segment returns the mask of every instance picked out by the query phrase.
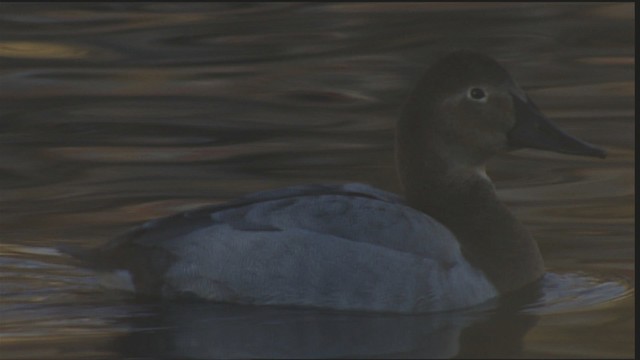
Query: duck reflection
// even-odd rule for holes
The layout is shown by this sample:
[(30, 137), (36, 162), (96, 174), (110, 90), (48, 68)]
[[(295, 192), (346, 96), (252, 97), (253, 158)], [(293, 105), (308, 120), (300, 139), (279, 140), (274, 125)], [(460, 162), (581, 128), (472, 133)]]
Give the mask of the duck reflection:
[(540, 285), (536, 283), (510, 296), (463, 311), (410, 315), (334, 312), (323, 310), (247, 306), (228, 304), (215, 304), (197, 301), (167, 302), (150, 304), (156, 310), (152, 316), (134, 318), (131, 333), (118, 339), (116, 349), (122, 356), (131, 357), (203, 359), (216, 358), (424, 358), (515, 357), (522, 352), (524, 335), (536, 324), (538, 316), (520, 311), (524, 306), (541, 298)]

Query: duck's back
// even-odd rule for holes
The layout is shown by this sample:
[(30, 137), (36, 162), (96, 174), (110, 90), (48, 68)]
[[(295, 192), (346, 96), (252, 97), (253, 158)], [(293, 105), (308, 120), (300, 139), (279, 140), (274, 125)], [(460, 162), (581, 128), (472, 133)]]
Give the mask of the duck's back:
[(289, 305), (370, 311), (415, 312), (436, 311), (469, 306), (496, 296), (497, 292), (480, 271), (471, 267), (464, 259), (454, 235), (445, 227), (430, 217), (406, 205), (396, 195), (361, 184), (311, 185), (256, 193), (227, 204), (207, 207), (150, 222), (115, 240), (93, 254), (93, 259), (103, 271), (130, 275), (135, 289), (142, 293), (167, 297), (190, 295), (216, 301), (269, 305)]

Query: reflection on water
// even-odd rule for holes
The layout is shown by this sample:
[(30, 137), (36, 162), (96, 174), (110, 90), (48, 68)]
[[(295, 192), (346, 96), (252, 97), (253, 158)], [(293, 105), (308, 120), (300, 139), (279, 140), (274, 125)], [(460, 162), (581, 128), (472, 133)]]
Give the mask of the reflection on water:
[[(569, 316), (574, 312), (582, 313), (582, 323), (590, 323), (583, 313), (612, 306), (628, 297), (631, 291), (625, 279), (607, 279), (581, 275), (548, 273), (540, 282), (509, 297), (466, 310), (413, 316), (385, 314), (349, 313), (331, 311), (217, 304), (202, 302), (134, 302), (124, 294), (102, 293), (92, 274), (65, 264), (66, 260), (50, 249), (4, 245), (0, 254), (1, 266), (9, 281), (3, 285), (6, 316), (4, 325), (9, 328), (21, 328), (25, 322), (38, 322), (38, 328), (30, 328), (13, 335), (17, 341), (31, 337), (60, 339), (75, 334), (87, 339), (83, 347), (97, 355), (114, 352), (123, 356), (153, 358), (283, 358), (394, 357), (426, 358), (515, 356), (523, 351), (525, 335), (537, 325), (541, 316)], [(8, 354), (20, 354), (21, 347), (15, 345), (7, 347)], [(106, 332), (114, 338), (106, 340), (101, 338)], [(33, 306), (43, 302), (48, 306)], [(61, 313), (65, 315), (65, 320), (59, 319)]]
[[(414, 358), (446, 358), (460, 356), (491, 354), (517, 354), (521, 348), (523, 335), (535, 324), (535, 317), (531, 315), (501, 312), (431, 314), (415, 316), (406, 316), (334, 313), (306, 310), (246, 308), (207, 304), (171, 304), (159, 310), (156, 316), (144, 319), (135, 325), (139, 330), (126, 335), (118, 340), (121, 353), (131, 356), (169, 356), (193, 358), (342, 358), (346, 357), (389, 358), (405, 357)], [(487, 345), (481, 335), (497, 325), (499, 330), (492, 335), (510, 340)]]
[[(192, 357), (500, 357), (630, 357), (633, 351), (634, 209), (634, 16), (632, 4), (575, 4), (335, 3), (325, 4), (141, 3), (95, 4), (3, 4), (0, 16), (0, 102), (0, 270), (3, 280), (0, 284), (1, 353), (10, 358), (93, 358), (120, 355)], [(296, 309), (263, 309), (211, 304), (146, 304), (96, 289), (93, 275), (71, 266), (50, 250), (54, 243), (96, 245), (140, 221), (232, 198), (247, 192), (301, 183), (358, 181), (398, 192), (393, 165), (393, 126), (399, 107), (417, 75), (437, 56), (457, 47), (479, 50), (500, 59), (541, 108), (571, 134), (605, 147), (610, 155), (605, 161), (532, 151), (518, 151), (495, 160), (487, 168), (502, 197), (538, 240), (550, 272), (537, 288), (502, 302), (462, 312), (417, 316), (340, 314)]]

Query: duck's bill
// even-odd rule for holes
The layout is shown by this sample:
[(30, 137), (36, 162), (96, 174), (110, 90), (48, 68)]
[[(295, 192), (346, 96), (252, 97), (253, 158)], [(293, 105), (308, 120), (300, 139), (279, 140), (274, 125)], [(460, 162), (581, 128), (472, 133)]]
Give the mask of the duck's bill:
[(606, 152), (600, 148), (571, 136), (560, 129), (541, 113), (535, 104), (527, 98), (523, 99), (516, 95), (513, 95), (516, 119), (516, 123), (514, 127), (508, 134), (509, 146), (515, 149), (520, 148), (531, 148), (551, 151), (568, 154), (606, 158)]

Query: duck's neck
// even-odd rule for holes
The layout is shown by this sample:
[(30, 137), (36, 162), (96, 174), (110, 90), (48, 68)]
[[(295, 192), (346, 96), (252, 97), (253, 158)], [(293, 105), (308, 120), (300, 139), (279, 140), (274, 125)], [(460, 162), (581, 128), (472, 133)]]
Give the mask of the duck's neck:
[[(434, 149), (425, 149), (422, 142), (420, 156), (416, 156), (415, 149), (404, 149), (409, 152), (404, 154), (399, 144), (398, 159), (399, 171), (409, 205), (435, 218), (452, 231), (459, 241), (464, 256), (474, 266), (482, 270), (502, 294), (518, 289), (538, 279), (543, 274), (543, 261), (536, 242), (521, 224), (498, 199), (492, 183), (481, 168), (477, 166), (459, 166), (453, 167)], [(430, 154), (427, 158), (423, 154)]]

